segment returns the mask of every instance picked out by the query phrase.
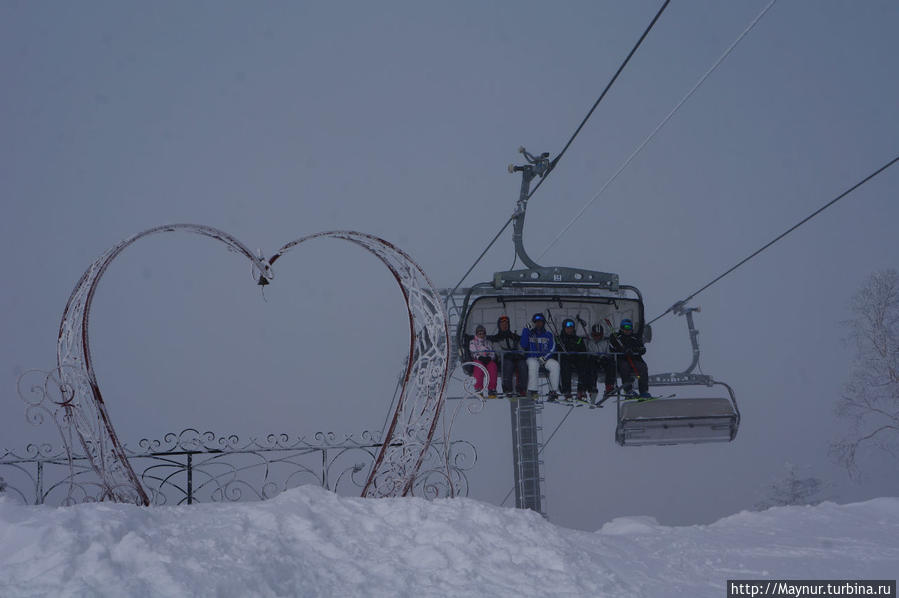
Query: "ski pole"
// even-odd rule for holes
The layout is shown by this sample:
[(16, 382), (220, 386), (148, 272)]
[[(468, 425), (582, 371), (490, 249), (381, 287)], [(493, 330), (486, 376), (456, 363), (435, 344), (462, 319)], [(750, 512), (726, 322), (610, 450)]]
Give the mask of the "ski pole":
[(559, 334), (558, 329), (557, 327), (550, 308), (547, 308), (548, 320), (548, 321), (552, 326), (552, 331), (554, 335), (558, 336)]
[[(557, 344), (555, 339), (559, 339), (561, 338), (550, 308), (547, 308), (548, 320), (552, 327), (551, 333), (552, 332), (554, 336), (553, 342), (555, 346)], [(563, 345), (562, 350), (558, 353), (566, 353)]]
[(586, 323), (581, 317), (579, 313), (576, 316), (577, 321), (581, 324), (585, 334), (585, 338), (590, 336), (590, 332), (588, 331), (586, 327)]

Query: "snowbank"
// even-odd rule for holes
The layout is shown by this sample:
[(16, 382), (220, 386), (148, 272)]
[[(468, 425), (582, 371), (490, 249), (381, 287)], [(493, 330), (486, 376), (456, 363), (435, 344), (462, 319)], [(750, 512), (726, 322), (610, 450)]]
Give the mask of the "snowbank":
[(496, 507), (468, 499), (349, 499), (311, 486), (291, 490), (267, 502), (144, 508), (112, 504), (89, 504), (66, 508), (26, 507), (0, 501), (0, 596), (416, 596), (723, 596), (727, 578), (895, 578), (899, 569), (899, 499), (885, 498), (857, 504), (778, 508), (759, 513), (742, 512), (707, 526), (664, 527), (651, 518), (618, 518), (594, 534), (557, 527), (531, 512)]

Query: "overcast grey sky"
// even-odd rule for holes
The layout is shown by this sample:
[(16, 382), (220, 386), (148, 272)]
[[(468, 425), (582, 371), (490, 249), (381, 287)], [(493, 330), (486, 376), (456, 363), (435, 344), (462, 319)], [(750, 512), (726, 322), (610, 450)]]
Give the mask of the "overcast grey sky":
[[(5, 2), (0, 3), (0, 243), (9, 268), (0, 295), (0, 445), (13, 448), (55, 435), (26, 425), (14, 385), (23, 369), (53, 367), (58, 321), (73, 286), (91, 261), (120, 239), (159, 224), (190, 221), (222, 228), (268, 255), (287, 241), (321, 230), (352, 229), (382, 236), (410, 253), (440, 287), (453, 286), (512, 211), (520, 181), (505, 171), (521, 144), (533, 152), (558, 152), (659, 7), (660, 2), (326, 3), (270, 2)], [(899, 4), (893, 1), (823, 2), (780, 0), (652, 142), (540, 262), (616, 272), (644, 293), (648, 315), (655, 316), (899, 153)], [(120, 437), (128, 443), (191, 427), (241, 435), (380, 429), (404, 355), (405, 316), (399, 291), (379, 262), (350, 244), (317, 240), (278, 265), (264, 301), (244, 261), (206, 238), (166, 234), (138, 243), (113, 263), (97, 294), (91, 327), (96, 370)], [(874, 455), (862, 484), (851, 483), (825, 454), (841, 427), (832, 410), (852, 357), (839, 322), (849, 317), (847, 300), (872, 270), (898, 266), (899, 167), (894, 167), (697, 298), (703, 370), (735, 387), (744, 417), (738, 440), (728, 445), (622, 449), (613, 443), (613, 411), (577, 412), (544, 452), (548, 515), (562, 525), (592, 530), (616, 515), (645, 514), (670, 524), (704, 522), (752, 506), (788, 460), (831, 482), (831, 494), (842, 501), (899, 493), (896, 462)], [(674, 1), (560, 164), (530, 203), (524, 243), (535, 258), (768, 2)], [(457, 423), (455, 435), (479, 446), (471, 497), (498, 503), (512, 485), (508, 407), (499, 401)], [(652, 372), (680, 370), (690, 362), (684, 320), (669, 316), (657, 323), (647, 358)], [(484, 281), (513, 263), (509, 231), (466, 282)], [(545, 411), (547, 432), (565, 415), (561, 408)]]

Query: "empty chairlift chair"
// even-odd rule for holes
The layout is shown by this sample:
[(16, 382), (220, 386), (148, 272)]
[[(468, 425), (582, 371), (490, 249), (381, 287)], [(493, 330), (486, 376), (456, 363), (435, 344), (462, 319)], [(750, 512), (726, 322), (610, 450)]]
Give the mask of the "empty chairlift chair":
[(688, 444), (733, 441), (737, 434), (740, 422), (740, 414), (732, 387), (723, 382), (715, 381), (711, 376), (691, 373), (698, 363), (699, 355), (698, 343), (696, 339), (698, 332), (694, 327), (692, 315), (699, 308), (687, 308), (681, 305), (675, 309), (675, 313), (686, 316), (693, 350), (693, 362), (684, 372), (650, 375), (649, 380), (651, 388), (666, 387), (723, 387), (730, 397), (664, 398), (643, 402), (617, 400), (618, 421), (616, 431), (616, 441), (623, 446)]

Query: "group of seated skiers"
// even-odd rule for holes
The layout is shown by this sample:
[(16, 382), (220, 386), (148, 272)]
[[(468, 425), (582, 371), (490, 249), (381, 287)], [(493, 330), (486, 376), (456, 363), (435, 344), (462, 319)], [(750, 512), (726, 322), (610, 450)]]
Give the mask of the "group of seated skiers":
[[(541, 312), (532, 316), (532, 327), (523, 328), (521, 336), (511, 330), (509, 318), (504, 315), (497, 320), (497, 334), (488, 336), (484, 325), (478, 325), (469, 346), (471, 358), (483, 365), (487, 373), (487, 397), (497, 397), (497, 373), (501, 366), (502, 387), (506, 397), (538, 397), (540, 366), (547, 371), (549, 386), (548, 401), (556, 401), (561, 393), (567, 400), (572, 398), (572, 374), (577, 374), (576, 398), (595, 402), (598, 396), (598, 379), (602, 371), (604, 382), (604, 398), (615, 392), (616, 377), (620, 375), (625, 396), (631, 398), (651, 398), (648, 389), (648, 368), (642, 356), (646, 351), (642, 339), (634, 333), (631, 319), (622, 319), (618, 330), (606, 337), (602, 324), (593, 324), (589, 337), (578, 336), (574, 319), (564, 319), (559, 338), (546, 328), (546, 319)], [(472, 367), (476, 392), (482, 392), (484, 385), (484, 369)], [(636, 375), (638, 381), (639, 395), (633, 392), (633, 379)]]

